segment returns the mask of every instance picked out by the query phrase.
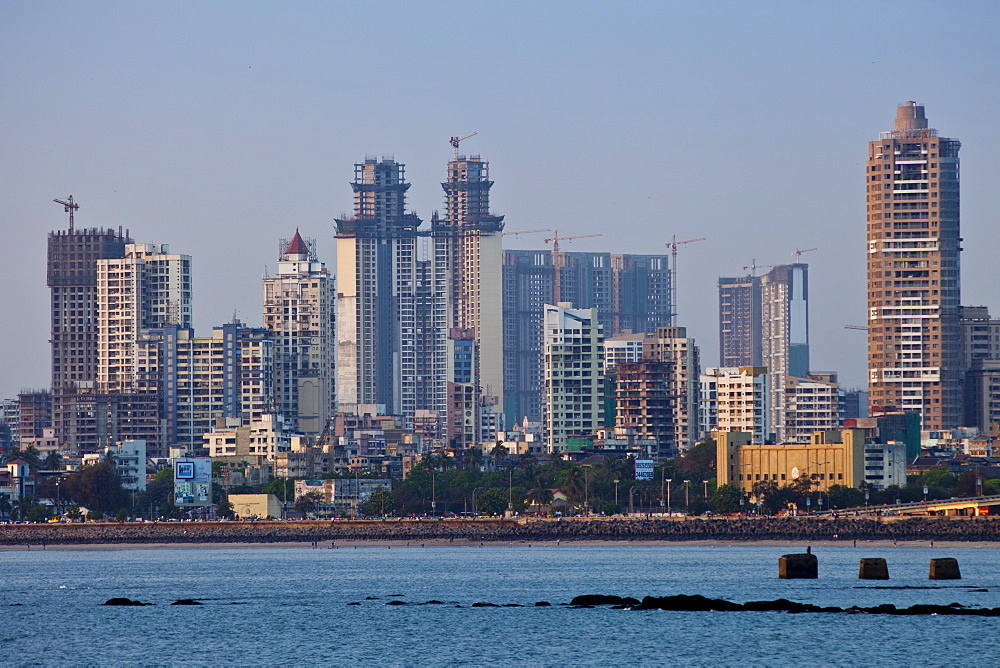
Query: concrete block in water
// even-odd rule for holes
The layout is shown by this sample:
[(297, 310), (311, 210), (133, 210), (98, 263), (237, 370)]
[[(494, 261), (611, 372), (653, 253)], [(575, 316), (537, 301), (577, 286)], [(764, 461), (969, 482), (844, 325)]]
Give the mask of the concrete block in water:
[(929, 579), (934, 580), (956, 580), (961, 579), (960, 571), (957, 559), (953, 558), (937, 558), (930, 561)]
[(791, 554), (781, 556), (779, 560), (779, 578), (784, 579), (818, 579), (818, 560), (816, 556), (810, 553), (805, 554)]
[(864, 558), (860, 560), (859, 579), (874, 580), (888, 580), (889, 576), (886, 559), (882, 558)]

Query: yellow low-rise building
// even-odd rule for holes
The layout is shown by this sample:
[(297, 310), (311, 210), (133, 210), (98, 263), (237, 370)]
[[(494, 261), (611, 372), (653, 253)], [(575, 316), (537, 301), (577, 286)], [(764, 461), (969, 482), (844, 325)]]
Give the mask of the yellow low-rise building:
[(231, 494), (227, 497), (235, 513), (240, 519), (263, 518), (281, 518), (281, 502), (274, 494)]
[(713, 432), (717, 447), (717, 483), (734, 485), (750, 493), (757, 482), (774, 482), (780, 487), (807, 477), (815, 481), (817, 490), (825, 491), (834, 485), (861, 488), (863, 482), (878, 490), (894, 485), (904, 486), (906, 482), (905, 474), (906, 460), (904, 444), (895, 442), (885, 444), (865, 443), (864, 430), (845, 429), (813, 432), (809, 444), (753, 444), (750, 432)]

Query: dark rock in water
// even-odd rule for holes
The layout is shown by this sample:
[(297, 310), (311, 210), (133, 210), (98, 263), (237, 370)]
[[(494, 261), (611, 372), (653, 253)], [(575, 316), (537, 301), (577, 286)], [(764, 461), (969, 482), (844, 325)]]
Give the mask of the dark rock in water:
[(110, 606), (137, 606), (152, 605), (122, 597), (116, 597), (107, 600), (103, 605)]
[(676, 595), (664, 597), (654, 597), (648, 596), (632, 609), (643, 610), (656, 609), (674, 611), (737, 611), (745, 609), (742, 605), (719, 599), (710, 599), (700, 595)]
[(474, 608), (489, 607), (500, 607), (499, 605), (488, 602), (478, 602), (474, 603), (470, 606)]
[(379, 597), (368, 596), (364, 599), (367, 600), (380, 600)]
[[(968, 590), (972, 593), (982, 593), (989, 592), (989, 589), (983, 588), (977, 588)], [(19, 604), (14, 604), (17, 605), (21, 605)]]
[(539, 601), (534, 604), (535, 607), (551, 607), (551, 603), (550, 603), (546, 601)]
[(392, 606), (406, 605), (406, 602), (397, 600), (393, 600), (388, 602), (385, 605)]
[(444, 603), (441, 601), (435, 600), (432, 600), (425, 602), (424, 605), (439, 605)]
[(636, 605), (640, 602), (635, 598), (610, 595), (591, 594), (578, 596), (571, 600), (570, 605), (579, 606), (586, 605), (590, 606), (605, 605)]
[(390, 594), (389, 596), (390, 598), (395, 597), (403, 597), (406, 595), (400, 594)]
[(568, 607), (570, 608), (568, 609), (592, 609), (596, 607), (597, 606), (589, 605), (572, 605)]
[(359, 602), (351, 602), (346, 605), (350, 606), (359, 606), (362, 604)]
[(173, 605), (203, 605), (202, 603), (196, 600), (192, 599), (180, 599), (170, 604)]

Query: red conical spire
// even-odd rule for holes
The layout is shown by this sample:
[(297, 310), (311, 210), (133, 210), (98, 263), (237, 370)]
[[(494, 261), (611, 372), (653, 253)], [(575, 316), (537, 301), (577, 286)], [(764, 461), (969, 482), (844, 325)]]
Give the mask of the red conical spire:
[(298, 228), (297, 228), (294, 236), (290, 242), (285, 252), (285, 256), (296, 255), (308, 255), (308, 247), (300, 235)]

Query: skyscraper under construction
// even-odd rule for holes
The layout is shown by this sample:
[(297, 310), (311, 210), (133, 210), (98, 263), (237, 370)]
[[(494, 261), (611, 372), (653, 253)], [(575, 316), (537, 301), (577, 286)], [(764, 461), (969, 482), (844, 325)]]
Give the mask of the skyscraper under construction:
[(873, 414), (901, 411), (920, 411), (924, 430), (939, 430), (961, 425), (961, 368), (959, 192), (959, 140), (940, 137), (928, 125), (923, 106), (910, 101), (898, 107), (894, 127), (870, 142), (866, 167), (867, 199), (868, 336), (869, 398)]

